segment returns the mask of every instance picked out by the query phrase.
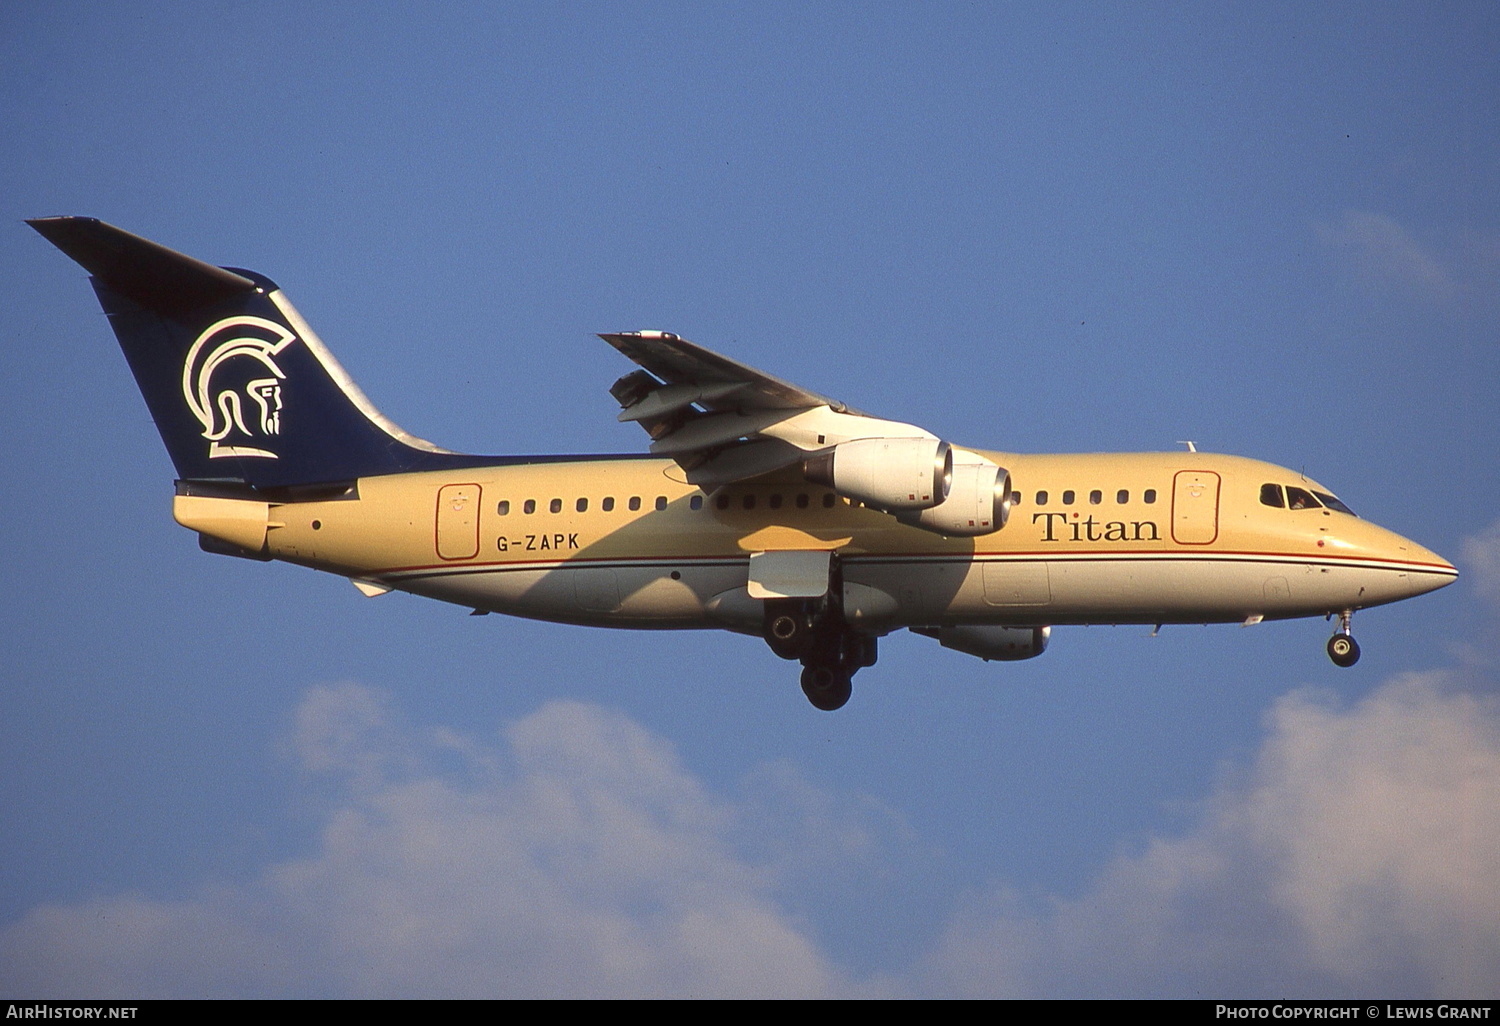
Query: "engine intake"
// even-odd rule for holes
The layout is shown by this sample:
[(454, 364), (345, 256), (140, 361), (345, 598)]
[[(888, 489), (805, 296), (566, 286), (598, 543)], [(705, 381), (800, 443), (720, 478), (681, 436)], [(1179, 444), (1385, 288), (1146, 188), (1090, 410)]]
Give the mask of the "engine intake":
[(1008, 522), (1012, 501), (1012, 486), (1009, 471), (991, 464), (961, 464), (953, 468), (951, 487), (947, 498), (938, 505), (918, 511), (905, 511), (897, 514), (898, 519), (907, 524), (944, 535), (969, 537), (989, 534), (1001, 529)]

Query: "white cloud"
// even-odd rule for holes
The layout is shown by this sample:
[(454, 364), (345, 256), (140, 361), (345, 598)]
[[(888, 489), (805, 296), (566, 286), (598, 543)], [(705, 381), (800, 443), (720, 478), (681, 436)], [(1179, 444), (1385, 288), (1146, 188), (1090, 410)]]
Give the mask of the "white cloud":
[[(356, 685), (313, 689), (299, 707), (293, 739), (307, 771), (343, 780), (314, 853), (270, 867), (248, 884), (205, 888), (178, 901), (127, 894), (37, 908), (0, 931), (0, 990), (31, 995), (230, 996), (831, 996), (880, 993), (975, 995), (1493, 996), (1500, 991), (1500, 703), (1459, 689), (1450, 675), (1431, 673), (1397, 678), (1346, 708), (1320, 693), (1288, 694), (1267, 714), (1266, 737), (1252, 761), (1227, 772), (1189, 829), (1120, 855), (1074, 899), (1024, 900), (1003, 883), (980, 887), (916, 966), (873, 981), (841, 969), (791, 893), (809, 880), (856, 886), (901, 887), (890, 871), (912, 839), (870, 799), (818, 790), (783, 763), (750, 773), (738, 798), (715, 794), (683, 767), (669, 744), (620, 714), (581, 703), (556, 702), (509, 726), (497, 743), (402, 724), (377, 694)], [(897, 912), (871, 929), (904, 929)]]
[(1029, 909), (1001, 890), (985, 910), (960, 917), (927, 964), (925, 987), (942, 993), (1208, 996), (1368, 995), (1493, 997), (1500, 989), (1500, 710), (1492, 700), (1450, 690), (1443, 674), (1396, 679), (1345, 711), (1314, 694), (1294, 694), (1279, 701), (1268, 717), (1268, 737), (1245, 777), (1221, 785), (1195, 828), (1180, 838), (1154, 840), (1138, 855), (1122, 856), (1078, 899)]
[[(1005, 886), (993, 888), (953, 922), (919, 973), (919, 986), (934, 993), (999, 995), (1366, 996), (1493, 997), (1500, 993), (1500, 703), (1492, 683), (1473, 668), (1408, 675), (1386, 683), (1346, 708), (1324, 693), (1298, 692), (1282, 697), (1267, 714), (1266, 735), (1252, 762), (1228, 771), (1182, 836), (1152, 838), (1139, 853), (1122, 854), (1076, 899), (1026, 902)], [(1464, 541), (1464, 573), (1483, 597), (1500, 604), (1500, 523)]]
[(508, 728), (503, 746), (485, 746), (445, 731), (421, 732), (397, 723), (378, 695), (356, 685), (314, 689), (298, 711), (295, 741), (304, 767), (345, 776), (352, 796), (331, 812), (316, 855), (271, 868), (249, 886), (216, 888), (183, 901), (154, 901), (132, 895), (38, 908), (0, 933), (0, 990), (37, 995), (120, 994), (138, 996), (316, 995), (380, 996), (829, 996), (849, 992), (845, 982), (796, 920), (772, 900), (773, 873), (737, 854), (730, 842), (740, 810), (710, 794), (681, 766), (670, 746), (620, 714), (577, 703), (553, 703)]
[(1348, 270), (1365, 286), (1376, 289), (1394, 286), (1421, 300), (1440, 303), (1452, 300), (1458, 294), (1458, 286), (1447, 263), (1418, 242), (1396, 221), (1385, 215), (1363, 211), (1348, 210), (1333, 224), (1319, 223), (1314, 226), (1317, 236), (1346, 262)]

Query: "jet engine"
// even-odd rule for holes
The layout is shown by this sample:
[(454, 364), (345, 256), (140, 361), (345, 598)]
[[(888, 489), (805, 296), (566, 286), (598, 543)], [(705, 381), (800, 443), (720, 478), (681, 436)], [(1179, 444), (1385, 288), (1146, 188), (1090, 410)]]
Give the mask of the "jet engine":
[(952, 627), (930, 628), (912, 627), (912, 632), (937, 639), (942, 646), (989, 661), (1017, 661), (1036, 657), (1046, 650), (1052, 627), (1012, 627), (981, 625), (965, 625)]
[(1012, 499), (1012, 486), (1009, 471), (991, 464), (960, 464), (953, 467), (951, 488), (946, 499), (938, 505), (917, 511), (904, 511), (896, 514), (898, 519), (907, 524), (944, 535), (970, 537), (989, 534), (1001, 529), (1008, 521)]
[(869, 438), (843, 442), (804, 461), (804, 473), (808, 480), (831, 488), (838, 493), (884, 511), (922, 510), (941, 504), (948, 497), (953, 477), (953, 453), (948, 443), (932, 438)]

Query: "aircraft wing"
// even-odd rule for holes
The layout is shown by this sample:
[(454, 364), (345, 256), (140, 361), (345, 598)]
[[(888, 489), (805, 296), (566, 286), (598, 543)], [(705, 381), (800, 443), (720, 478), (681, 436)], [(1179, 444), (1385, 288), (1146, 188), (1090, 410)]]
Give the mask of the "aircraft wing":
[[(734, 385), (733, 393), (709, 394), (701, 404), (709, 410), (758, 408), (765, 409), (804, 409), (825, 406), (841, 411), (847, 409), (842, 403), (802, 388), (666, 332), (642, 331), (599, 335), (624, 355), (659, 379), (658, 384), (708, 387)], [(621, 420), (640, 418), (621, 413)]]
[(603, 334), (599, 336), (642, 368), (619, 379), (610, 390), (622, 407), (619, 420), (639, 422), (650, 436), (652, 453), (672, 457), (684, 468), (690, 482), (709, 489), (784, 468), (847, 441), (868, 438), (936, 438), (917, 426), (874, 418), (830, 398), (802, 388), (666, 332), (644, 331)]

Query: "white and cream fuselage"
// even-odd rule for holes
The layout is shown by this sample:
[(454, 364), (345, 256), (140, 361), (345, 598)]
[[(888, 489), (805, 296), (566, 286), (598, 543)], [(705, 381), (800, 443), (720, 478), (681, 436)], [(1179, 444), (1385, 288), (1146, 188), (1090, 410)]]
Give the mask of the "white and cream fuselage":
[(676, 462), (649, 457), (586, 460), (368, 477), (340, 498), (280, 505), (179, 495), (176, 514), (183, 525), (275, 558), (347, 576), (369, 594), (398, 589), (490, 612), (596, 626), (669, 629), (722, 627), (760, 634), (762, 605), (746, 591), (751, 556), (768, 552), (833, 552), (841, 565), (844, 614), (850, 625), (875, 634), (912, 626), (1242, 622), (1329, 614), (1392, 602), (1441, 587), (1457, 575), (1446, 560), (1401, 536), (1337, 509), (1266, 506), (1261, 497), (1265, 484), (1323, 490), (1294, 472), (1252, 459), (1202, 453), (1039, 455), (987, 452), (982, 455), (1010, 469), (1015, 503), (1005, 528), (977, 538), (954, 538), (911, 527), (787, 472), (706, 492), (687, 483)]
[(820, 709), (847, 702), (853, 673), (875, 663), (878, 637), (908, 627), (987, 660), (1040, 655), (1052, 624), (1231, 622), (1338, 614), (1341, 630), (1329, 642), (1329, 656), (1346, 667), (1359, 658), (1348, 624), (1354, 611), (1435, 590), (1456, 578), (1455, 568), (1432, 552), (1355, 516), (1327, 490), (1282, 467), (1235, 457), (1190, 452), (1107, 455), (1031, 455), (958, 448), (915, 425), (879, 419), (661, 330), (600, 336), (638, 367), (610, 387), (622, 421), (638, 423), (649, 436), (649, 454), (637, 457), (489, 457), (448, 452), (405, 433), (377, 412), (273, 281), (253, 271), (213, 266), (93, 219), (61, 216), (28, 222), (87, 270), (178, 473), (174, 514), (211, 552), (296, 563), (347, 576), (368, 596), (400, 589), (488, 612), (594, 626), (649, 629), (723, 628), (763, 636), (776, 654), (803, 663), (802, 688)]

